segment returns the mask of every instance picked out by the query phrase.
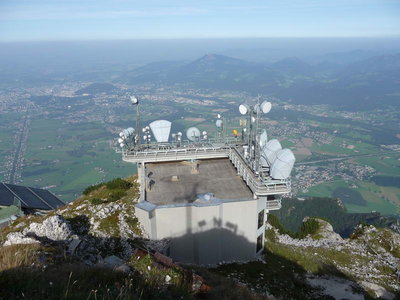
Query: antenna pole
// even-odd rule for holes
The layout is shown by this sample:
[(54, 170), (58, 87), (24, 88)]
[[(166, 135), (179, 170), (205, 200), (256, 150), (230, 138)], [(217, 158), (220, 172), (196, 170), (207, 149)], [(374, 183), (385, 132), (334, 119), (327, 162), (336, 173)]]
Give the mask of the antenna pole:
[(140, 102), (138, 102), (136, 106), (136, 132), (138, 136), (138, 139), (137, 144), (140, 145), (141, 141), (141, 136), (140, 119), (140, 113), (139, 108)]
[(259, 169), (259, 162), (260, 152), (259, 145), (257, 142), (257, 137), (259, 136), (260, 120), (261, 109), (260, 104), (260, 95), (258, 95), (257, 106), (258, 109), (257, 114), (256, 125), (255, 144), (255, 169), (258, 173)]

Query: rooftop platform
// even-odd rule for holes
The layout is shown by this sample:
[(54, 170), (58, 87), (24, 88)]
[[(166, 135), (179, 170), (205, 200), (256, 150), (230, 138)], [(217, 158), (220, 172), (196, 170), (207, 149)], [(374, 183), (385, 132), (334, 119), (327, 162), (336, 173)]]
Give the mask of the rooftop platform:
[(150, 163), (146, 163), (146, 175), (151, 182), (151, 188), (146, 190), (146, 195), (145, 200), (156, 205), (164, 205), (182, 203), (191, 203), (196, 200), (198, 194), (213, 193), (217, 199), (250, 199), (254, 196), (251, 191), (238, 174), (231, 162), (228, 158), (222, 158), (220, 159), (206, 159), (196, 161), (198, 168), (194, 167), (191, 162), (185, 161)]

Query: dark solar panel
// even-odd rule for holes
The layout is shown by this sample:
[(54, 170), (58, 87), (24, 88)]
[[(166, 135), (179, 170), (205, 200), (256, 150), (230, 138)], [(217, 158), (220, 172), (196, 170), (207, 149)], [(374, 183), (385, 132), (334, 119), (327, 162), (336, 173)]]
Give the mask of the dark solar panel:
[(0, 183), (0, 205), (6, 206), (13, 205), (14, 199), (15, 196), (2, 184), (4, 183)]
[(46, 190), (42, 189), (35, 188), (29, 187), (30, 191), (31, 190), (37, 195), (41, 198), (47, 203), (54, 208), (54, 209), (64, 205), (64, 203), (50, 192)]
[(6, 184), (14, 193), (26, 203), (27, 204), (21, 203), (21, 206), (24, 207), (31, 208), (48, 210), (52, 208), (47, 205), (30, 191), (25, 187), (8, 184)]

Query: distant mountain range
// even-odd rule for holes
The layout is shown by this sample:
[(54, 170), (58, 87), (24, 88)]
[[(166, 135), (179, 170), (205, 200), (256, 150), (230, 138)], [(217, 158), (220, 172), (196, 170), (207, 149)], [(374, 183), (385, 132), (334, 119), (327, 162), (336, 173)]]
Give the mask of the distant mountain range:
[(133, 84), (148, 82), (166, 84), (181, 84), (193, 87), (226, 90), (240, 90), (255, 94), (260, 93), (268, 94), (300, 104), (330, 104), (347, 108), (368, 109), (383, 105), (389, 105), (400, 106), (400, 54), (370, 57), (355, 62), (353, 52), (350, 59), (347, 55), (343, 54), (343, 63), (337, 60), (327, 58), (325, 61), (320, 60), (313, 63), (306, 62), (295, 57), (288, 58), (271, 64), (256, 63), (217, 54), (208, 54), (194, 61), (186, 63), (178, 62), (162, 62), (149, 64), (133, 70), (120, 77), (119, 81)]

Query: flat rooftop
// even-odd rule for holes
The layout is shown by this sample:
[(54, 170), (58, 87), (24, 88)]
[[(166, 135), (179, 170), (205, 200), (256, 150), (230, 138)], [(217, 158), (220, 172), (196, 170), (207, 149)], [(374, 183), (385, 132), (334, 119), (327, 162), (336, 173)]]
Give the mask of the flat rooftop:
[(178, 203), (190, 203), (196, 200), (198, 194), (213, 193), (218, 199), (245, 199), (253, 197), (252, 192), (243, 181), (228, 158), (222, 159), (216, 159), (198, 160), (194, 163), (187, 161), (173, 162), (151, 163), (145, 164), (146, 168), (146, 175), (151, 182), (151, 189), (146, 188), (146, 193), (145, 200), (156, 205), (164, 205)]

